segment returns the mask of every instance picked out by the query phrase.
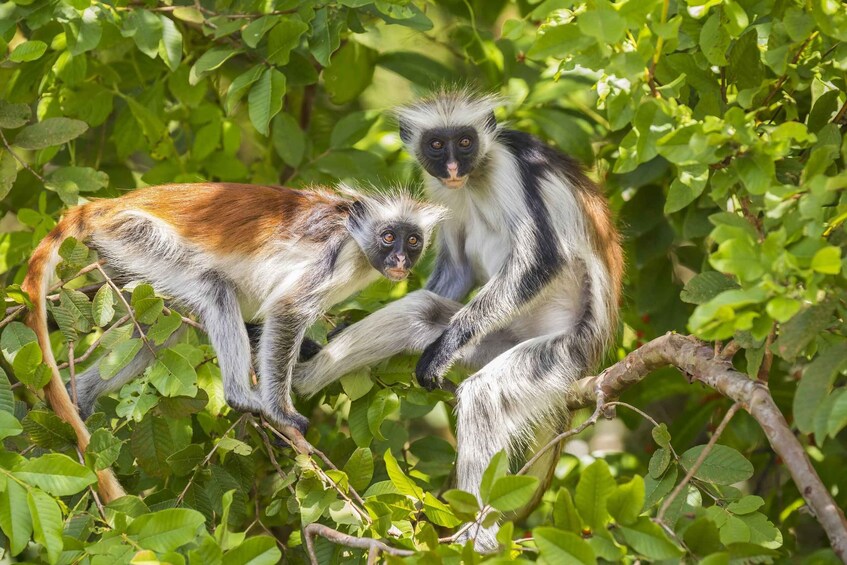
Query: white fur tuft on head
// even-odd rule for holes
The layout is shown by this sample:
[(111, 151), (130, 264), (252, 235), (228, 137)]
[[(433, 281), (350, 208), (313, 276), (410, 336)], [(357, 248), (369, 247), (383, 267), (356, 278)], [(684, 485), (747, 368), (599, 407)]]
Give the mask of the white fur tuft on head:
[[(393, 187), (386, 189), (375, 189), (369, 192), (363, 192), (345, 184), (339, 184), (338, 189), (342, 194), (359, 202), (364, 206), (366, 215), (370, 223), (375, 224), (385, 222), (405, 222), (418, 225), (428, 236), (439, 222), (445, 219), (449, 214), (448, 209), (440, 205), (419, 200), (413, 197), (411, 192), (400, 187)], [(426, 237), (424, 241), (429, 241), (430, 237)]]
[(408, 105), (402, 106), (395, 110), (395, 115), (398, 120), (402, 139), (411, 151), (416, 152), (422, 132), (435, 128), (468, 126), (475, 129), (484, 145), (481, 149), (485, 152), (496, 133), (499, 126), (491, 120), (493, 111), (504, 104), (504, 99), (496, 95), (478, 93), (469, 88), (459, 88), (457, 89), (443, 89), (428, 97)]

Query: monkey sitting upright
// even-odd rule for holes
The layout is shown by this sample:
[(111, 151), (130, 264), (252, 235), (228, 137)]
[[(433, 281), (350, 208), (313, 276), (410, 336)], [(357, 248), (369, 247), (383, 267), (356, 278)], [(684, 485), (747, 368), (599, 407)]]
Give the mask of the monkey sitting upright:
[[(327, 308), (365, 287), (381, 274), (393, 280), (404, 279), (422, 253), (432, 230), (445, 211), (441, 206), (420, 203), (406, 196), (352, 194), (348, 199), (324, 190), (300, 191), (278, 187), (207, 183), (169, 185), (139, 189), (116, 199), (97, 200), (70, 210), (34, 251), (23, 287), (35, 305), (27, 321), (35, 332), (53, 377), (44, 392), (53, 410), (75, 428), (80, 448), (84, 450), (90, 436), (68, 395), (51, 350), (45, 300), (61, 242), (69, 236), (89, 243), (117, 274), (147, 282), (199, 315), (218, 357), (227, 403), (234, 409), (264, 414), (273, 423), (305, 431), (308, 420), (296, 411), (290, 397), (292, 370), (307, 329)], [(139, 374), (139, 363), (132, 362), (110, 381), (102, 381), (96, 368), (77, 376), (81, 412), (88, 414), (97, 396), (119, 387)], [(265, 319), (258, 352), (259, 392), (251, 388), (251, 348), (243, 317)], [(123, 493), (108, 470), (100, 475), (101, 495), (108, 500)]]

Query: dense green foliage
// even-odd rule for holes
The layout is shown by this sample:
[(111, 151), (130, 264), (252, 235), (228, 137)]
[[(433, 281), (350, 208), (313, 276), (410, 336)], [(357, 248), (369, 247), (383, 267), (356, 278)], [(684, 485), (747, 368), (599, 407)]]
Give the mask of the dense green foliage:
[[(339, 181), (414, 184), (416, 177), (385, 110), (432, 87), (459, 79), (506, 97), (499, 116), (580, 158), (605, 186), (627, 243), (628, 273), (621, 339), (609, 362), (668, 329), (739, 344), (735, 365), (768, 385), (841, 507), (847, 506), (847, 410), (844, 267), (847, 139), (843, 138), (847, 73), (847, 7), (836, 0), (623, 0), (619, 1), (387, 0), (294, 1), (204, 0), (182, 6), (137, 2), (15, 0), (0, 4), (0, 273), (4, 273), (7, 314), (28, 301), (19, 289), (27, 256), (67, 207), (90, 197), (111, 197), (143, 184), (208, 180), (304, 185)], [(0, 393), (0, 528), (4, 552), (34, 563), (265, 563), (305, 561), (300, 526), (317, 521), (355, 535), (385, 538), (393, 546), (419, 550), (413, 562), (478, 562), (472, 548), (438, 542), (479, 509), (473, 497), (450, 489), (455, 454), (449, 392), (428, 393), (413, 383), (414, 358), (399, 358), (346, 378), (300, 409), (313, 423), (307, 438), (341, 469), (277, 446), (255, 419), (226, 409), (214, 356), (202, 333), (191, 328), (183, 342), (164, 351), (145, 376), (102, 401), (89, 421), (93, 442), (79, 464), (72, 432), (34, 394), (48, 376), (31, 330), (9, 318), (3, 322)], [(656, 427), (624, 407), (624, 452), (562, 457), (544, 501), (532, 515), (502, 528), (503, 561), (544, 559), (548, 563), (685, 559), (694, 561), (834, 559), (825, 537), (753, 420), (740, 411), (686, 489), (665, 511), (662, 526), (650, 519), (692, 463), (730, 403), (668, 370), (631, 389), (623, 398), (663, 423)], [(69, 283), (52, 304), (54, 349), (61, 364), (74, 352), (76, 371), (97, 362), (112, 375), (143, 345), (111, 287), (84, 293), (98, 277), (89, 275)], [(339, 320), (354, 321), (421, 284), (428, 270), (426, 261), (412, 280), (394, 286), (382, 281), (338, 308), (311, 332), (319, 340)], [(485, 477), (484, 501), (503, 513), (519, 508), (532, 494), (534, 479), (508, 474), (507, 461), (498, 457)], [(182, 323), (148, 285), (131, 291), (130, 306), (140, 321), (152, 325), (147, 338), (160, 344)], [(112, 465), (131, 495), (99, 511), (88, 489), (96, 470)], [(320, 562), (365, 561), (365, 551), (340, 548), (322, 539), (316, 545)], [(59, 275), (69, 276), (92, 261), (84, 245), (68, 241)]]

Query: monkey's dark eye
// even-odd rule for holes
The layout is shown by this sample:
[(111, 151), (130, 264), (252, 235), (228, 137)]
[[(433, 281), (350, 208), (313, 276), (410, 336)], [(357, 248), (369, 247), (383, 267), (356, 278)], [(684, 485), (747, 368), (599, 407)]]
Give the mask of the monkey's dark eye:
[(413, 247), (417, 247), (420, 243), (420, 241), (419, 237), (415, 235), (411, 235), (408, 239), (407, 241), (409, 245)]
[(469, 148), (472, 144), (472, 140), (468, 137), (464, 137), (459, 140), (458, 145), (462, 148)]
[(396, 237), (394, 233), (390, 231), (386, 231), (381, 234), (381, 238), (383, 242), (387, 244), (391, 244), (395, 241)]
[(434, 139), (430, 141), (430, 147), (435, 150), (440, 150), (444, 147), (444, 143), (440, 140), (436, 139)]

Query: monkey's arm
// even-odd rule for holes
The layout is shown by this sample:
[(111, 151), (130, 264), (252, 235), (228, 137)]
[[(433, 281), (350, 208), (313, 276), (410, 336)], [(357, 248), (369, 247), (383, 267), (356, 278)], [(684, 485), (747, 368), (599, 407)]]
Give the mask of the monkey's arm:
[(438, 235), (438, 252), (434, 269), (426, 284), (425, 288), (440, 296), (456, 301), (461, 301), (466, 296), (473, 286), (474, 281), (471, 265), (464, 253), (464, 238), (459, 227), (451, 225), (444, 225)]
[(499, 271), (486, 283), (469, 303), (452, 317), (449, 325), (439, 338), (425, 349), (416, 367), (416, 375), (420, 385), (430, 390), (440, 385), (443, 377), (463, 347), (506, 324), (515, 317), (522, 307), (533, 300), (561, 271), (564, 265), (564, 259), (556, 249), (544, 247), (548, 243), (524, 237), (512, 243), (512, 251)]

